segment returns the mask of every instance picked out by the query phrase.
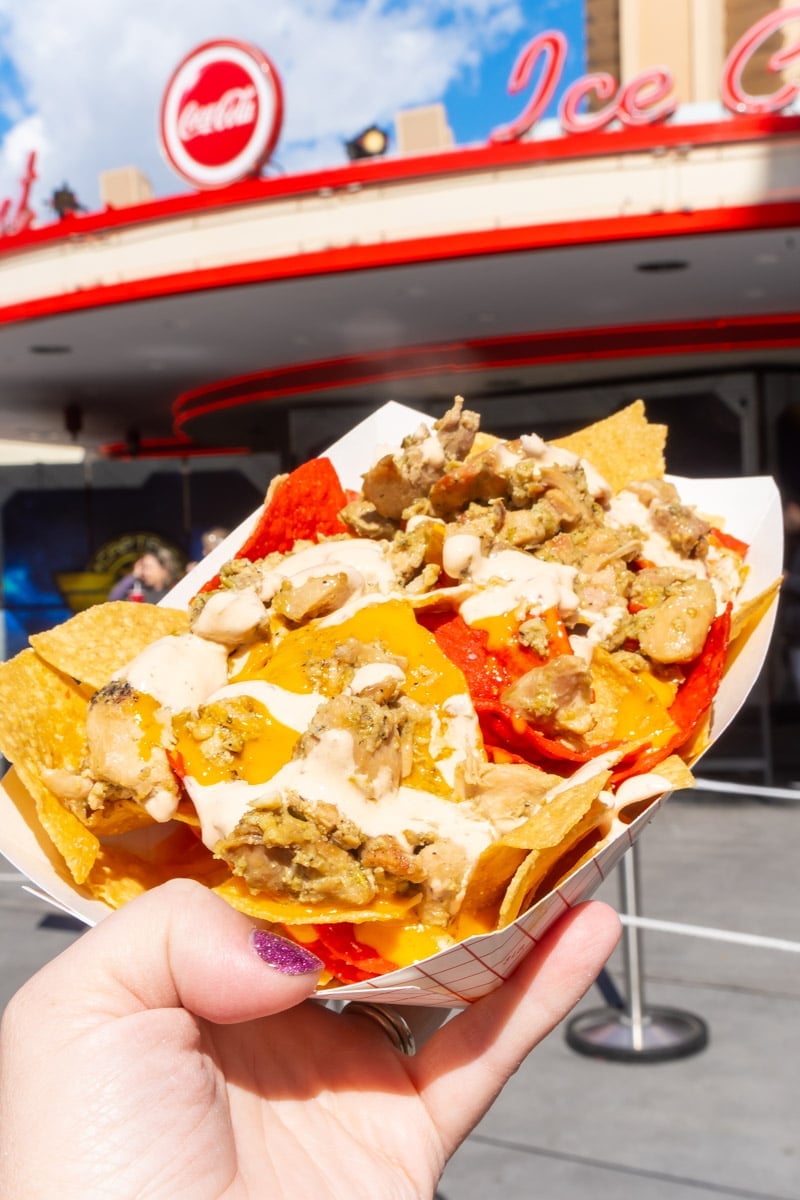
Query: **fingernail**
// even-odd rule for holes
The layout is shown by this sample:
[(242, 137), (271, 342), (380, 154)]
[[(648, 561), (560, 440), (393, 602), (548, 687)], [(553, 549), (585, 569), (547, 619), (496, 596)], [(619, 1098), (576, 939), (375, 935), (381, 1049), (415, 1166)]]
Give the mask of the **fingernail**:
[(285, 938), (265, 930), (253, 929), (251, 933), (251, 942), (256, 953), (264, 962), (285, 975), (302, 975), (320, 971), (324, 964), (317, 956), (305, 948)]

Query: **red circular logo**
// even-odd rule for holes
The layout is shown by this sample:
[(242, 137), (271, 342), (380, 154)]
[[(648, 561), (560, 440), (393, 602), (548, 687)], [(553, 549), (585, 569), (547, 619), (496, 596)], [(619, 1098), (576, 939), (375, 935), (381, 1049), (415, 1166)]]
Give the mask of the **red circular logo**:
[(203, 188), (223, 186), (256, 173), (271, 154), (279, 134), (282, 115), (282, 93), (278, 76), (269, 60), (256, 48), (237, 41), (216, 41), (203, 44), (190, 53), (176, 69), (166, 89), (161, 108), (161, 143), (164, 154), (175, 170), (192, 184)]

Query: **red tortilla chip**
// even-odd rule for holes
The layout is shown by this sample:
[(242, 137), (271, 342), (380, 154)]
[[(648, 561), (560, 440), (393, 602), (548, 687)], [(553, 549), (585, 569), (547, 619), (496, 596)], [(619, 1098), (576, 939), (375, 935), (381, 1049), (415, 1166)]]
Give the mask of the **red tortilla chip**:
[(328, 458), (316, 458), (302, 464), (280, 482), (269, 499), (253, 532), (238, 552), (237, 557), (254, 561), (274, 552), (287, 553), (298, 540), (316, 541), (323, 537), (348, 532), (338, 517), (348, 500), (332, 464)]

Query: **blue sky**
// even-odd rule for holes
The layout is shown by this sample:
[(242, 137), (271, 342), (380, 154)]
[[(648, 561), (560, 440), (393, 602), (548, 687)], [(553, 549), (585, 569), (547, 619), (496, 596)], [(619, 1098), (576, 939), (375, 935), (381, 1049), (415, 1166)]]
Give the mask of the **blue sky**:
[(584, 71), (583, 0), (263, 0), (136, 0), (68, 0), (0, 0), (0, 198), (13, 195), (29, 150), (37, 149), (39, 177), (31, 199), (42, 220), (51, 217), (46, 203), (53, 190), (67, 181), (89, 209), (99, 206), (98, 173), (105, 169), (134, 163), (147, 174), (158, 196), (178, 193), (186, 186), (160, 158), (157, 133), (158, 111), (164, 88), (178, 61), (199, 42), (215, 37), (236, 37), (256, 44), (273, 60), (285, 92), (284, 127), (275, 157), (286, 172), (344, 163), (343, 141), (374, 121), (389, 128), (398, 109), (442, 100), (458, 144), (484, 143), (493, 128), (516, 117), (525, 99), (507, 95), (506, 84), (517, 54), (532, 36), (554, 27), (567, 34), (571, 49), (564, 83)]

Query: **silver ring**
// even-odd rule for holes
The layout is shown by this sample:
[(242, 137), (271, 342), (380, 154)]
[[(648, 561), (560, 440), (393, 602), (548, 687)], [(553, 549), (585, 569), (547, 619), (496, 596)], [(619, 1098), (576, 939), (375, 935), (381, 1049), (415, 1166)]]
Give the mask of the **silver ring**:
[(367, 1002), (351, 1001), (343, 1007), (342, 1012), (346, 1012), (352, 1015), (360, 1015), (368, 1018), (375, 1022), (385, 1032), (396, 1049), (405, 1055), (412, 1056), (416, 1053), (416, 1044), (413, 1032), (404, 1017), (394, 1009), (386, 1006)]

